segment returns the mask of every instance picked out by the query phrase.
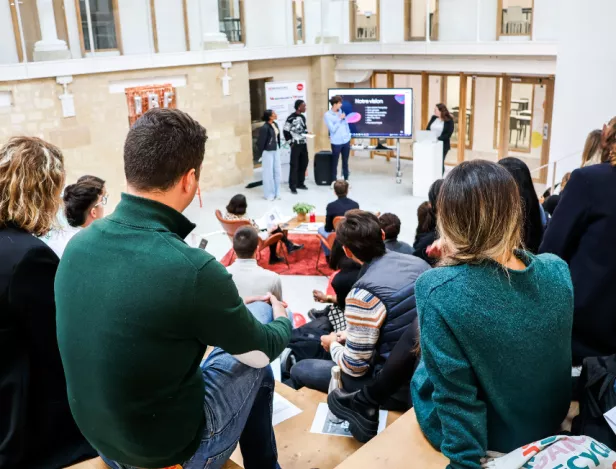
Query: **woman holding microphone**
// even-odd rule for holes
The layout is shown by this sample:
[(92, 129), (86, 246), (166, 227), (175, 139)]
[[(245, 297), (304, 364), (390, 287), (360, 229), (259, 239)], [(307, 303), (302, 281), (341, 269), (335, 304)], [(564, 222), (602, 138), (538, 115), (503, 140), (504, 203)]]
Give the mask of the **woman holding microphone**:
[(258, 150), (262, 153), (262, 160), (263, 180), (264, 198), (269, 201), (280, 199), (281, 163), (279, 151), (280, 145), (280, 131), (276, 122), (277, 114), (273, 111), (269, 109), (265, 111), (263, 118), (264, 124), (260, 130), (257, 145)]
[(432, 131), (437, 135), (438, 140), (443, 141), (443, 162), (442, 169), (444, 175), (445, 169), (445, 162), (446, 156), (451, 147), (450, 139), (454, 131), (454, 122), (452, 117), (445, 104), (440, 103), (436, 105), (433, 115), (427, 127), (427, 130)]

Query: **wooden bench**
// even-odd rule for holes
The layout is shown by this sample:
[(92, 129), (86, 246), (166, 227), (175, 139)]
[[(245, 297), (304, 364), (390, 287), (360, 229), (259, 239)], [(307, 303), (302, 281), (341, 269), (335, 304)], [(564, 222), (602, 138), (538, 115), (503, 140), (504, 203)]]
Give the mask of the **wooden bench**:
[(336, 467), (336, 469), (372, 469), (376, 468), (395, 469), (445, 469), (449, 463), (448, 459), (432, 447), (423, 434), (419, 426), (413, 409), (411, 409), (380, 434)]

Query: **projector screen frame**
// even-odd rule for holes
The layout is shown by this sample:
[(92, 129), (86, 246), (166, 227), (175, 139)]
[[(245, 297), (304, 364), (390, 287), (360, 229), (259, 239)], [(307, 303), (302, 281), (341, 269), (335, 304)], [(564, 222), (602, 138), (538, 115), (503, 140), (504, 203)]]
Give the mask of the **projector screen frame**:
[(404, 88), (394, 87), (392, 88), (328, 88), (328, 110), (331, 109), (329, 101), (333, 96), (339, 95), (347, 98), (355, 94), (360, 95), (362, 91), (375, 96), (381, 95), (390, 96), (394, 96), (397, 94), (407, 94), (410, 90), (410, 105), (405, 101), (405, 111), (410, 110), (410, 134), (378, 135), (371, 134), (369, 135), (363, 135), (352, 132), (352, 138), (357, 139), (414, 139), (413, 130), (414, 122), (415, 118), (414, 113), (414, 105), (415, 97), (413, 88)]

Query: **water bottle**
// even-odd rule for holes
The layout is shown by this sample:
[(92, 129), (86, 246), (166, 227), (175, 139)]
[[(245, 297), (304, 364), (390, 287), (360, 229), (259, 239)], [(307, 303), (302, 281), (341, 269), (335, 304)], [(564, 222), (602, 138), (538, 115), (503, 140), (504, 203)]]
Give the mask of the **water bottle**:
[[(341, 371), (339, 366), (333, 366), (331, 370), (331, 378), (328, 390), (328, 394), (332, 392), (336, 389), (342, 388), (341, 381)], [(343, 422), (343, 420), (338, 418), (330, 411), (328, 411), (328, 420), (335, 424), (339, 424)]]

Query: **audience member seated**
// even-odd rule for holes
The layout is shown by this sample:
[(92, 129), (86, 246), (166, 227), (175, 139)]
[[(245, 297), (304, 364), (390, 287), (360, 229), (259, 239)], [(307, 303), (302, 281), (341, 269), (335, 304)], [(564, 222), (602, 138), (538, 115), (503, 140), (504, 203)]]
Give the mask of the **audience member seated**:
[(54, 224), (61, 202), (60, 196), (65, 180), (63, 156), (58, 148), (39, 139), (31, 137), (16, 137), (9, 140), (0, 150), (0, 354), (2, 362), (0, 369), (0, 467), (13, 468), (43, 469), (65, 467), (85, 459), (95, 457), (96, 453), (80, 433), (69, 408), (65, 379), (56, 336), (56, 310), (54, 300), (54, 281), (59, 260), (56, 255), (39, 237), (46, 235)]
[[(438, 227), (443, 254), (442, 267), (424, 273), (415, 284), (419, 320), (421, 355), (420, 363), (412, 378), (412, 401), (420, 427), (427, 439), (451, 461), (451, 468), (479, 468), (487, 450), (506, 453), (534, 441), (556, 434), (569, 409), (571, 393), (571, 362), (570, 339), (573, 317), (573, 291), (568, 268), (562, 260), (552, 255), (536, 255), (520, 249), (522, 211), (521, 200), (515, 181), (504, 168), (494, 163), (477, 160), (462, 163), (452, 170), (445, 181), (439, 197)], [(363, 389), (361, 396), (370, 397), (372, 401), (338, 392), (329, 399), (332, 411), (338, 416), (357, 415), (356, 419), (366, 415), (369, 402), (375, 408), (388, 396), (372, 391), (374, 386)], [(406, 351), (393, 351), (377, 381), (390, 379), (393, 383), (378, 383), (380, 392), (394, 386), (397, 380), (408, 379), (415, 360), (405, 343)], [(390, 360), (397, 355), (401, 360)]]
[(404, 241), (399, 241), (398, 237), (400, 233), (401, 225), (401, 221), (397, 215), (389, 213), (384, 213), (379, 218), (380, 225), (385, 235), (384, 241), (387, 250), (410, 255), (414, 253), (414, 248)]
[[(285, 245), (289, 254), (302, 249), (304, 245), (296, 245), (289, 240), (285, 231), (278, 226), (272, 227), (262, 231), (253, 219), (249, 218), (247, 214), (247, 201), (245, 196), (241, 194), (236, 194), (230, 201), (226, 208), (226, 212), (223, 217), (227, 220), (247, 220), (251, 222), (252, 227), (256, 229), (262, 239), (266, 239), (269, 235), (277, 233), (283, 233), (283, 237), (282, 241)], [(284, 260), (276, 254), (277, 245), (272, 245), (269, 247), (270, 251), (270, 256), (269, 263), (274, 264), (284, 262)]]
[(49, 245), (59, 258), (61, 257), (68, 243), (74, 235), (78, 233), (81, 229), (88, 227), (94, 220), (104, 217), (104, 207), (107, 202), (107, 196), (104, 185), (104, 181), (99, 182), (93, 179), (88, 180), (67, 186), (64, 190), (63, 198), (64, 202), (64, 213), (69, 227), (64, 229), (52, 230), (49, 235), (42, 239)]
[(616, 354), (616, 289), (613, 284), (616, 277), (616, 244), (613, 239), (616, 228), (616, 117), (604, 129), (603, 163), (575, 170), (561, 195), (561, 199), (548, 228), (540, 251), (556, 254), (569, 264), (574, 287), (575, 312), (573, 330), (573, 360), (575, 365), (581, 365), (584, 358)]
[[(426, 222), (420, 234), (418, 229), (413, 247), (414, 251), (413, 255), (419, 257), (432, 266), (436, 265), (438, 258), (429, 256), (430, 248), (438, 238), (438, 234), (436, 229), (437, 209), (437, 201), (444, 179), (439, 179), (431, 185), (428, 196), (431, 213), (426, 214)], [(418, 208), (418, 218), (420, 214)]]
[[(196, 194), (207, 138), (205, 129), (188, 115), (176, 109), (153, 108), (144, 114), (129, 130), (124, 147), (124, 164), (127, 188), (113, 214), (91, 225), (70, 242), (59, 265), (55, 286), (59, 345), (66, 375), (72, 413), (81, 430), (111, 469), (128, 467), (157, 468), (179, 465), (185, 469), (201, 469), (214, 461), (218, 468), (228, 459), (239, 441), (246, 467), (278, 468), (271, 412), (274, 381), (269, 361), (281, 354), (289, 340), (291, 328), (284, 306), (273, 294), (266, 297), (272, 307), (259, 302), (246, 305), (239, 296), (230, 274), (207, 251), (189, 247), (183, 240), (196, 226), (182, 215)], [(275, 320), (264, 326), (251, 313), (254, 307), (267, 307)], [(200, 366), (208, 344), (216, 347)]]
[(603, 134), (602, 130), (597, 129), (590, 132), (586, 140), (582, 156), (582, 167), (585, 167), (593, 165), (602, 163), (602, 138)]
[(342, 247), (339, 241), (335, 239), (329, 261), (329, 266), (335, 273), (331, 283), (335, 296), (328, 295), (324, 292), (316, 290), (313, 291), (314, 300), (321, 303), (329, 303), (333, 306), (328, 306), (323, 311), (310, 310), (307, 315), (312, 319), (316, 319), (323, 316), (330, 315), (332, 308), (336, 308), (340, 311), (344, 312), (346, 307), (346, 298), (357, 281), (361, 267), (361, 265), (346, 256)]
[[(560, 201), (561, 196), (566, 187), (566, 186), (570, 179), (572, 173), (567, 172), (563, 177), (559, 186), (555, 192), (555, 194), (549, 195), (545, 200), (542, 205), (545, 212), (547, 212), (552, 217)], [(590, 164), (586, 166), (591, 166)]]
[[(347, 326), (346, 332), (338, 334), (334, 333), (320, 337), (323, 348), (331, 354), (332, 360), (303, 360), (291, 369), (291, 377), (296, 388), (308, 387), (327, 393), (333, 365), (340, 365), (342, 372), (342, 384), (347, 391), (357, 391), (379, 373), (399, 339), (416, 318), (415, 297), (415, 283), (420, 274), (429, 269), (429, 265), (418, 258), (386, 250), (378, 218), (373, 213), (357, 210), (348, 211), (338, 226), (336, 233), (346, 255), (362, 266), (358, 279), (346, 299), (345, 315)], [(399, 389), (388, 404), (388, 408), (407, 409), (409, 404), (408, 385)]]
[(546, 223), (542, 219), (542, 208), (536, 193), (529, 168), (522, 160), (512, 157), (501, 159), (498, 164), (502, 166), (512, 175), (516, 182), (522, 203), (523, 217), (523, 229), (522, 242), (525, 249), (535, 254), (538, 252), (543, 236)]
[(347, 197), (349, 189), (349, 182), (342, 180), (338, 180), (333, 183), (333, 189), (338, 199), (328, 204), (326, 208), (326, 219), (325, 226), (319, 230), (320, 234), (325, 237), (330, 233), (335, 231), (334, 224), (334, 219), (345, 215), (348, 210), (359, 209), (359, 204), (353, 200)]

